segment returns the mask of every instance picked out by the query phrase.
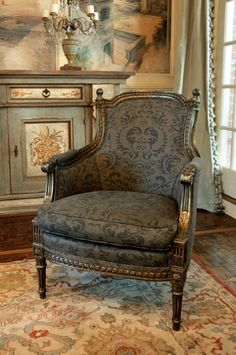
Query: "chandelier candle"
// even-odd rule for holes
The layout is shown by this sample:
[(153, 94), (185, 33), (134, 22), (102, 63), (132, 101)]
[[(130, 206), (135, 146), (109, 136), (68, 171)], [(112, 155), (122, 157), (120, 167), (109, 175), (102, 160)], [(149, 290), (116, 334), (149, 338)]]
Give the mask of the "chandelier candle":
[(91, 35), (96, 27), (96, 24), (99, 19), (99, 14), (95, 10), (93, 5), (87, 5), (87, 14), (80, 9), (79, 0), (60, 0), (60, 4), (53, 3), (50, 9), (50, 13), (46, 8), (43, 12), (42, 19), (46, 32), (53, 36), (55, 35), (58, 39), (62, 39), (62, 44), (63, 50), (69, 63), (60, 68), (64, 70), (66, 69), (81, 70), (81, 67), (77, 65), (76, 61), (78, 57), (79, 37), (85, 35)]

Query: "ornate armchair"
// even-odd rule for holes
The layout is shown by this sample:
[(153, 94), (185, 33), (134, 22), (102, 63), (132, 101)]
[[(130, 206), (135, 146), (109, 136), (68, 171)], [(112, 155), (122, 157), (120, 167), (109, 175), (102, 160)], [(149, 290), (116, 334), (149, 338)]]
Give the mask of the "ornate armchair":
[(173, 330), (179, 330), (181, 321), (181, 310), (183, 290), (187, 271), (190, 263), (195, 229), (197, 184), (200, 167), (200, 159), (193, 142), (193, 135), (199, 103), (199, 93), (196, 88), (193, 92), (193, 98), (189, 100), (179, 94), (167, 92), (134, 92), (121, 94), (110, 100), (104, 100), (102, 89), (97, 90), (96, 108), (99, 129), (96, 137), (92, 143), (79, 150), (73, 150), (54, 157), (42, 166), (42, 170), (47, 173), (47, 180), (44, 204), (39, 208), (37, 217), (34, 221), (33, 244), (38, 274), (39, 294), (42, 299), (46, 297), (46, 260), (97, 272), (113, 274), (117, 277), (133, 278), (154, 281), (170, 281), (172, 286), (173, 304)]

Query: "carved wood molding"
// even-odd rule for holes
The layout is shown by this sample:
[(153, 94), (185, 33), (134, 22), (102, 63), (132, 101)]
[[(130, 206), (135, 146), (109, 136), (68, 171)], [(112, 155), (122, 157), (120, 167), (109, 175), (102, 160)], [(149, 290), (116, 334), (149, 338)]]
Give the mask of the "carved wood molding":
[(80, 269), (85, 270), (103, 273), (110, 274), (123, 277), (154, 281), (164, 281), (170, 279), (170, 271), (167, 267), (162, 271), (157, 272), (153, 269), (147, 267), (142, 269), (144, 270), (136, 269), (132, 266), (128, 267), (120, 267), (99, 263), (94, 263), (83, 261), (81, 261), (66, 257), (58, 254), (54, 254), (46, 250), (44, 252), (44, 256), (50, 261), (61, 264), (72, 266)]

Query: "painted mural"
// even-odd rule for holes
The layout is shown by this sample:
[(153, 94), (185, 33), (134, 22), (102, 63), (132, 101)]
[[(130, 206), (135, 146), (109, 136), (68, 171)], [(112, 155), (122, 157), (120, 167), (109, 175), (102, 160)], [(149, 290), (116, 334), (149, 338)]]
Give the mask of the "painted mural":
[(0, 0), (0, 70), (22, 69), (23, 70), (50, 70), (55, 69), (56, 62), (55, 45), (50, 37), (46, 35), (43, 29), (41, 18), (43, 9), (47, 6), (48, 2), (47, 0)]
[(133, 70), (140, 73), (170, 73), (170, 52), (171, 8), (171, 0), (108, 0), (104, 1), (99, 0), (95, 1), (100, 16), (100, 20), (97, 27), (97, 37), (87, 40), (87, 46), (85, 42), (79, 50), (78, 55), (85, 65), (89, 68), (97, 69), (102, 67), (106, 69), (119, 70)]
[(131, 69), (141, 73), (160, 72), (170, 72), (170, 0), (121, 0), (114, 0), (114, 13), (113, 54), (115, 63), (121, 65), (125, 68)]
[[(78, 62), (85, 70), (133, 70), (139, 73), (170, 73), (170, 30), (171, 0), (93, 0), (100, 17), (96, 32), (91, 38), (81, 39), (81, 44), (78, 49)], [(56, 62), (56, 45), (55, 40), (45, 33), (41, 18), (43, 10), (50, 7), (51, 1), (43, 0), (0, 0), (0, 69), (55, 70)], [(86, 6), (88, 0), (81, 0), (81, 7)]]

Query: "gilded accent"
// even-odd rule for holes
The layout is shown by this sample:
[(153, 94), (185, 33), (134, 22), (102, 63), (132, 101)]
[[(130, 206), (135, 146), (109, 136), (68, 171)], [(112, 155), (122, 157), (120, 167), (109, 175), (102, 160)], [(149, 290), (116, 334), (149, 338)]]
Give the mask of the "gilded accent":
[(177, 242), (181, 242), (185, 241), (186, 237), (187, 237), (187, 233), (189, 226), (191, 216), (191, 212), (189, 211), (181, 211), (179, 216), (178, 231), (177, 235), (174, 241)]
[[(161, 96), (163, 99), (168, 98), (172, 98), (179, 101), (182, 105), (188, 107), (188, 106), (192, 107), (193, 105), (193, 100), (189, 100), (184, 97), (185, 96), (178, 94), (177, 96), (175, 93), (158, 91), (150, 92), (149, 91), (143, 92), (136, 91), (131, 92), (123, 93), (114, 97), (114, 98), (109, 100), (105, 99), (102, 98), (102, 92), (98, 91), (102, 89), (98, 89), (97, 91), (98, 95), (98, 104), (104, 104), (104, 102), (106, 106), (111, 107), (115, 106), (128, 98), (132, 100), (148, 97), (149, 98), (155, 98)], [(194, 102), (195, 107), (196, 106), (196, 102)]]
[(181, 182), (188, 184), (192, 184), (193, 183), (193, 179), (196, 172), (196, 170), (195, 166), (191, 165), (189, 165), (181, 174)]
[(181, 274), (177, 273), (173, 273), (172, 275), (172, 279), (175, 280), (181, 280)]
[(89, 270), (110, 274), (118, 275), (122, 275), (123, 277), (140, 279), (147, 280), (155, 281), (162, 280), (170, 280), (170, 273), (168, 270), (155, 272), (153, 270), (149, 271), (145, 270), (145, 269), (141, 271), (130, 268), (131, 269), (119, 267), (115, 268), (107, 265), (95, 264), (85, 262), (77, 261), (73, 259), (69, 259), (60, 255), (55, 255), (48, 251), (45, 251), (44, 254), (47, 259), (53, 262), (60, 263), (80, 268), (80, 269)]
[(51, 196), (47, 195), (46, 195), (43, 200), (43, 204), (48, 204), (52, 202), (52, 200)]
[(175, 294), (182, 293), (184, 284), (186, 280), (186, 270), (180, 267), (173, 266), (171, 269), (170, 280), (175, 291)]

